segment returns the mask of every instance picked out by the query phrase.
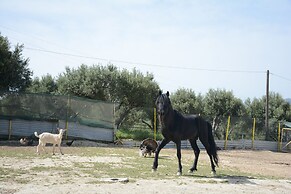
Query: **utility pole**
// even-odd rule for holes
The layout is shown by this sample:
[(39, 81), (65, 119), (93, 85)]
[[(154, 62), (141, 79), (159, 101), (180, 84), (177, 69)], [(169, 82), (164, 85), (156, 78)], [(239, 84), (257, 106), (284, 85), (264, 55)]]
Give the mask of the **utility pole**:
[(265, 111), (266, 109), (265, 114), (265, 123), (266, 135), (265, 139), (267, 140), (270, 139), (269, 130), (269, 70), (267, 70), (267, 74), (266, 87), (266, 104)]

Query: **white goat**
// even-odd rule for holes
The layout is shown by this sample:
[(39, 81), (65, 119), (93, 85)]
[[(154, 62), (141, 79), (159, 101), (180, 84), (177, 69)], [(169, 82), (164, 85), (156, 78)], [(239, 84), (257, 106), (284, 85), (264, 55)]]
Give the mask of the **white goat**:
[(50, 143), (53, 144), (53, 155), (55, 155), (54, 148), (55, 150), (55, 145), (57, 144), (59, 148), (61, 154), (63, 155), (61, 148), (62, 137), (66, 129), (59, 129), (58, 127), (59, 134), (53, 134), (46, 132), (43, 133), (39, 135), (38, 136), (37, 132), (34, 132), (35, 136), (39, 138), (39, 143), (37, 147), (37, 152), (39, 155), (39, 147), (41, 146), (43, 151), (45, 151), (45, 149), (46, 143)]

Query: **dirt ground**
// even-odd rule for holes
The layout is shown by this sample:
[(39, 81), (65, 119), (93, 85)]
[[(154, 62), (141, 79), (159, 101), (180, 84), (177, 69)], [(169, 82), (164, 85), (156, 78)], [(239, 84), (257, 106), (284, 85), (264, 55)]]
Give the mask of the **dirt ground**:
[[(182, 176), (178, 176), (168, 179), (156, 179), (146, 180), (142, 178), (131, 180), (131, 177), (116, 177), (112, 178), (104, 177), (99, 178), (93, 177), (76, 170), (74, 166), (78, 163), (93, 167), (95, 163), (110, 163), (118, 165), (122, 162), (122, 158), (113, 155), (105, 156), (90, 156), (74, 155), (74, 148), (65, 147), (64, 150), (65, 155), (56, 154), (54, 157), (30, 157), (20, 160), (10, 156), (2, 156), (0, 159), (0, 173), (5, 175), (5, 170), (15, 171), (15, 178), (9, 178), (0, 175), (0, 193), (15, 193), (19, 194), (26, 193), (109, 193), (121, 194), (140, 193), (156, 193), (160, 194), (167, 193), (240, 193), (290, 193), (291, 189), (291, 154), (266, 151), (236, 150), (228, 151), (219, 151), (220, 166), (217, 170), (229, 169), (233, 171), (239, 171), (248, 175), (244, 176), (237, 176), (233, 175), (229, 176), (216, 176), (210, 177), (198, 176), (193, 178), (193, 176), (188, 176), (186, 172)], [(48, 168), (52, 167), (65, 168), (72, 168), (72, 172), (68, 172), (69, 176), (52, 171), (36, 171), (36, 168), (41, 168), (43, 167)], [(0, 146), (0, 150), (18, 151), (30, 149), (34, 150), (36, 147), (22, 147)], [(200, 157), (199, 163), (204, 161), (209, 163), (207, 154), (202, 150)], [(191, 150), (182, 151), (182, 157), (186, 158), (190, 158), (193, 154)], [(172, 159), (175, 159), (175, 150), (169, 149), (169, 153), (174, 155)], [(29, 176), (24, 173), (34, 168), (34, 171)], [(72, 177), (72, 173), (77, 174)]]

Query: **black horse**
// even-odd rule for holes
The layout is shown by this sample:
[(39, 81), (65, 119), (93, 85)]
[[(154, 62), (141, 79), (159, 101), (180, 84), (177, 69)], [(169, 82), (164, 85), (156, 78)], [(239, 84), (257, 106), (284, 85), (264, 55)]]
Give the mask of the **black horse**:
[(156, 171), (158, 166), (158, 158), (160, 150), (168, 143), (172, 141), (176, 144), (179, 167), (177, 175), (182, 175), (181, 154), (181, 140), (189, 140), (190, 144), (194, 151), (195, 157), (193, 167), (188, 171), (190, 172), (197, 171), (197, 164), (200, 151), (197, 145), (197, 139), (199, 138), (206, 150), (209, 156), (211, 163), (212, 171), (215, 175), (215, 163), (218, 167), (218, 158), (216, 145), (212, 133), (212, 128), (211, 124), (199, 116), (184, 116), (180, 113), (172, 108), (171, 102), (169, 98), (169, 92), (164, 94), (160, 91), (155, 103), (158, 115), (159, 121), (161, 125), (161, 131), (164, 137), (164, 138), (157, 148), (153, 165), (153, 170)]

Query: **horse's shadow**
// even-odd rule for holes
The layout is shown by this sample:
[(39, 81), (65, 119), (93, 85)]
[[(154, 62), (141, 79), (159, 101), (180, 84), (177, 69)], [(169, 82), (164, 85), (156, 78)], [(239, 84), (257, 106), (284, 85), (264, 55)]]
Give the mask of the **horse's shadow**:
[(214, 181), (217, 182), (221, 183), (236, 184), (257, 184), (253, 181), (250, 180), (255, 179), (254, 177), (246, 176), (227, 175), (222, 174), (220, 175), (206, 176), (194, 174), (184, 174), (183, 176), (195, 178), (198, 178), (203, 179), (205, 183), (209, 182), (210, 183)]

